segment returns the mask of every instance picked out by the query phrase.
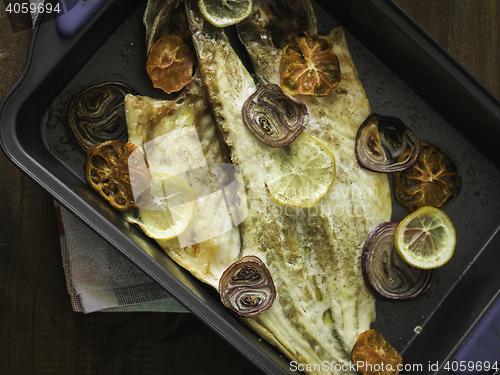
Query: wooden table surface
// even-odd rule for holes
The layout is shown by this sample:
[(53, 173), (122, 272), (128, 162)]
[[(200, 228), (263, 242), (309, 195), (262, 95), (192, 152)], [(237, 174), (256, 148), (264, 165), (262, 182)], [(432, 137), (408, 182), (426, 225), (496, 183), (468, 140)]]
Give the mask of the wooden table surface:
[[(15, 167), (0, 152), (0, 374), (17, 375), (42, 374), (237, 374), (256, 374), (256, 370), (249, 362), (190, 314), (156, 313), (94, 313), (86, 315), (72, 311), (66, 287), (52, 198), (43, 190)], [(500, 0), (396, 0), (398, 4), (496, 95), (500, 98)], [(0, 6), (0, 100), (4, 97), (23, 69), (31, 32), (29, 15), (8, 18), (3, 1)]]

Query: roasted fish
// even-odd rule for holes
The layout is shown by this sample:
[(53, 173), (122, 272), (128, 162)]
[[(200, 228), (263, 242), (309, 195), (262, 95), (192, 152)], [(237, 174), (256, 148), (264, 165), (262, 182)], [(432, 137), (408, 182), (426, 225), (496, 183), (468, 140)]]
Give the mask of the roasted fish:
[[(226, 211), (225, 200), (229, 194), (217, 194), (224, 185), (234, 187), (237, 196), (239, 187), (237, 179), (226, 166), (228, 162), (224, 144), (220, 141), (215, 123), (209, 107), (207, 94), (198, 71), (194, 76), (192, 81), (177, 98), (170, 100), (160, 100), (142, 96), (126, 95), (125, 104), (129, 141), (136, 145), (146, 156), (152, 173), (166, 173), (170, 175), (180, 175), (189, 182), (197, 197), (194, 217), (190, 226), (177, 238), (157, 241), (167, 254), (175, 261), (202, 281), (216, 288), (221, 274), (236, 260), (240, 257), (241, 245), (239, 228), (232, 223), (238, 223), (239, 219), (233, 218), (231, 223), (231, 212)], [(213, 220), (213, 215), (218, 215), (222, 212), (226, 214), (226, 220)], [(134, 210), (126, 215), (135, 215)], [(140, 212), (141, 208), (135, 210)]]
[[(281, 205), (270, 197), (266, 184), (269, 155), (281, 152), (261, 142), (248, 130), (243, 121), (242, 108), (248, 97), (264, 84), (279, 83), (279, 64), (282, 48), (293, 39), (293, 34), (303, 31), (316, 32), (316, 22), (310, 1), (255, 0), (253, 14), (237, 26), (240, 39), (250, 58), (254, 75), (250, 73), (231, 43), (224, 29), (214, 27), (202, 18), (195, 0), (187, 0), (184, 4), (192, 40), (197, 53), (199, 70), (178, 98), (168, 101), (129, 95), (126, 100), (129, 139), (145, 153), (151, 168), (162, 169), (172, 167), (164, 153), (179, 145), (191, 151), (178, 174), (191, 169), (207, 171), (191, 177), (191, 185), (200, 197), (213, 194), (228, 183), (220, 180), (241, 181), (235, 188), (239, 208), (248, 207), (231, 216), (232, 228), (190, 226), (182, 235), (199, 240), (183, 246), (183, 237), (158, 241), (167, 254), (201, 280), (217, 288), (222, 274), (233, 262), (247, 256), (256, 256), (266, 265), (272, 276), (277, 291), (274, 303), (264, 314), (241, 319), (309, 374), (349, 373), (350, 354), (358, 335), (369, 328), (375, 317), (375, 299), (365, 287), (361, 273), (360, 257), (363, 244), (370, 231), (382, 222), (389, 221), (391, 214), (390, 191), (386, 175), (374, 173), (360, 168), (354, 154), (356, 130), (370, 112), (369, 104), (350, 55), (342, 28), (336, 29), (327, 35), (339, 60), (342, 75), (341, 83), (327, 96), (321, 98), (297, 96), (307, 107), (309, 119), (305, 132), (327, 146), (336, 155), (335, 179), (324, 197), (314, 207), (302, 208)], [(173, 9), (178, 0), (148, 6), (147, 19), (152, 20), (163, 9)], [(218, 174), (212, 163), (232, 163), (239, 177)], [(220, 236), (203, 241), (200, 232), (221, 232)], [(204, 212), (199, 204), (199, 222), (207, 222)], [(181, 139), (176, 135), (179, 129), (189, 135)], [(347, 365), (341, 370), (334, 364)]]
[[(257, 85), (231, 45), (224, 31), (208, 24), (199, 13), (195, 1), (187, 1), (188, 17), (204, 83), (206, 87), (217, 124), (229, 149), (231, 161), (241, 169), (249, 203), (248, 217), (240, 226), (242, 241), (242, 255), (252, 255), (260, 257), (271, 271), (277, 290), (277, 298), (272, 307), (263, 315), (245, 320), (256, 331), (279, 348), (293, 361), (309, 365), (310, 373), (331, 372), (321, 367), (321, 363), (347, 363), (353, 346), (359, 334), (368, 329), (375, 316), (375, 300), (365, 287), (361, 274), (360, 261), (361, 249), (368, 234), (377, 224), (389, 220), (391, 215), (390, 192), (387, 177), (361, 169), (355, 160), (354, 147), (357, 128), (370, 112), (369, 104), (359, 80), (341, 29), (334, 30), (328, 36), (341, 63), (342, 81), (336, 91), (323, 98), (300, 98), (307, 106), (311, 118), (306, 131), (329, 146), (337, 158), (337, 176), (327, 195), (311, 210), (292, 209), (284, 210), (269, 197), (265, 184), (264, 163), (270, 147), (260, 142), (243, 125), (241, 110), (246, 99), (257, 89)], [(280, 54), (280, 41), (272, 41), (273, 31), (270, 26), (269, 6), (266, 10), (257, 2), (249, 22), (254, 23), (240, 28), (240, 36), (248, 51), (260, 83), (279, 83), (276, 73)], [(288, 9), (310, 9), (310, 3), (300, 3), (306, 5)], [(308, 28), (314, 30), (315, 26), (308, 15)], [(303, 18), (303, 14), (294, 14), (297, 19)]]
[[(370, 232), (380, 223), (390, 220), (392, 211), (390, 192), (387, 176), (383, 174), (370, 172), (360, 167), (356, 160), (354, 147), (358, 128), (370, 113), (369, 103), (349, 51), (343, 30), (340, 27), (331, 31), (327, 36), (340, 63), (341, 81), (330, 95), (319, 97), (300, 95), (296, 97), (308, 107), (310, 120), (306, 131), (323, 142), (334, 151), (337, 157), (337, 172), (336, 179), (329, 192), (322, 200), (321, 205), (329, 211), (328, 220), (333, 229), (329, 236), (334, 240), (335, 247), (323, 250), (335, 252), (340, 266), (338, 270), (330, 269), (327, 275), (340, 275), (321, 284), (329, 284), (327, 294), (341, 296), (337, 301), (340, 309), (331, 309), (336, 331), (348, 353), (352, 348), (358, 335), (368, 328), (375, 315), (374, 310), (374, 299), (365, 287), (362, 280), (359, 259), (364, 242)], [(257, 79), (261, 84), (272, 83), (280, 84), (279, 66), (282, 52), (280, 47), (291, 41), (288, 35), (276, 32), (279, 16), (285, 12), (289, 24), (306, 17), (309, 31), (315, 32), (311, 6), (309, 1), (297, 1), (294, 9), (286, 0), (274, 0), (271, 8), (268, 1), (256, 0), (254, 4), (254, 14), (238, 25), (238, 33), (251, 59)], [(288, 13), (281, 10), (289, 9)]]

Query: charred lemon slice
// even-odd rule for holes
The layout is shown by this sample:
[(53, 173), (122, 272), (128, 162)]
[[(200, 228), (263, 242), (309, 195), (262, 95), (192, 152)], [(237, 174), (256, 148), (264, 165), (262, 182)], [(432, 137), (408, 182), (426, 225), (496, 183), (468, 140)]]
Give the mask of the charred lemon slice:
[[(111, 206), (121, 211), (125, 211), (135, 207), (142, 202), (146, 198), (145, 194), (139, 195), (135, 200), (132, 188), (132, 183), (137, 186), (141, 186), (149, 184), (149, 174), (147, 170), (147, 163), (142, 154), (135, 145), (129, 142), (123, 143), (118, 140), (111, 140), (97, 144), (89, 150), (87, 154), (86, 177), (88, 184), (104, 198), (108, 201)], [(148, 192), (143, 187), (140, 192)], [(131, 179), (131, 169), (134, 177)]]
[(253, 4), (253, 0), (199, 0), (198, 2), (202, 15), (212, 24), (217, 27), (224, 27), (233, 25), (240, 22), (252, 13)]
[(335, 157), (331, 150), (325, 145), (303, 131), (291, 144), (280, 148), (272, 149), (266, 157), (264, 164), (265, 182), (270, 195), (280, 204), (298, 207), (310, 207), (317, 203), (327, 192), (334, 180), (336, 172)]
[(360, 372), (364, 375), (397, 375), (402, 364), (403, 360), (400, 354), (380, 332), (374, 329), (370, 329), (361, 333), (358, 338), (351, 354), (353, 362), (357, 365)]
[(189, 46), (184, 43), (180, 38), (173, 34), (164, 36), (157, 41), (152, 47), (150, 51), (146, 66), (148, 74), (155, 88), (159, 88), (169, 94), (180, 90), (191, 82), (194, 62), (195, 64), (195, 57)]
[(195, 195), (193, 190), (185, 180), (179, 177), (161, 173), (151, 173), (151, 187), (148, 202), (142, 204), (140, 208), (130, 210), (124, 213), (125, 218), (131, 223), (137, 224), (144, 232), (148, 236), (152, 238), (165, 240), (174, 238), (180, 235), (189, 225), (193, 216), (195, 207)]
[(322, 96), (328, 95), (333, 88), (340, 82), (341, 76), (339, 62), (336, 55), (332, 50), (332, 46), (328, 39), (309, 32), (305, 32), (303, 37), (295, 37), (295, 43), (288, 44), (283, 50), (280, 65), (281, 88), (290, 95), (296, 95), (301, 94), (305, 95)]
[(396, 230), (395, 239), (395, 245), (396, 249), (403, 260), (412, 266), (423, 269), (432, 269), (440, 267), (449, 261), (454, 252), (456, 244), (456, 233), (452, 222), (448, 216), (438, 208), (427, 206), (421, 208), (409, 215), (400, 222)]
[(419, 155), (415, 163), (408, 169), (394, 174), (394, 191), (396, 200), (402, 205), (407, 208), (412, 212), (421, 207), (427, 206), (440, 207), (444, 205), (453, 195), (457, 188), (458, 183), (457, 170), (451, 158), (437, 148), (425, 142), (421, 142)]

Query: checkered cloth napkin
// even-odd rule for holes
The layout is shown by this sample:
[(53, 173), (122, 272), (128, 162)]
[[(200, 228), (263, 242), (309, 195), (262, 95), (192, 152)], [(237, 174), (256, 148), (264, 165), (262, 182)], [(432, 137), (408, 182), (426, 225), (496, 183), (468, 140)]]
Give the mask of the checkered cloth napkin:
[[(55, 202), (63, 265), (72, 306), (74, 311), (88, 313), (99, 311), (151, 311), (174, 312), (189, 312), (146, 276), (135, 266), (64, 208)], [(35, 6), (35, 11), (31, 15), (34, 26), (38, 16)], [(30, 0), (31, 3), (40, 4), (45, 0)]]
[(60, 239), (63, 265), (72, 306), (74, 311), (88, 313), (99, 311), (113, 312), (120, 311), (151, 311), (174, 312), (188, 312), (184, 308), (161, 288), (140, 271), (130, 262), (68, 211), (56, 203), (56, 215)]
[(74, 311), (88, 313), (99, 311), (113, 312), (120, 311), (139, 311), (188, 312), (183, 307), (135, 266), (68, 211), (56, 203), (56, 214), (60, 239), (63, 265), (72, 306)]

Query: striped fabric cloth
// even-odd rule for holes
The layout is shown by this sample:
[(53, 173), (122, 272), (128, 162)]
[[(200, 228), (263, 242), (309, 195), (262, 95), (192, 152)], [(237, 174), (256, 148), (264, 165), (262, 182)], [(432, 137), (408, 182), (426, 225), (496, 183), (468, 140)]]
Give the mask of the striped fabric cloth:
[(56, 214), (60, 239), (63, 265), (72, 306), (74, 311), (88, 313), (99, 311), (113, 312), (118, 311), (151, 311), (174, 312), (188, 312), (183, 307), (155, 283), (146, 276), (134, 265), (64, 208), (56, 203)]

